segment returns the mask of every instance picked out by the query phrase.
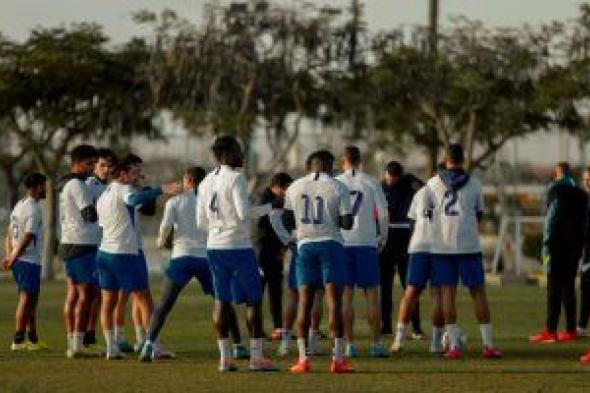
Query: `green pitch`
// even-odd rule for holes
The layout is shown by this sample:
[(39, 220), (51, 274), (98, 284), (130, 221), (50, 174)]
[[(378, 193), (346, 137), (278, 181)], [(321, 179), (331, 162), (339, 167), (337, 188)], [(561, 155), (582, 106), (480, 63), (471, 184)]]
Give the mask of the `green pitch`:
[[(255, 391), (263, 393), (332, 391), (339, 392), (426, 392), (475, 391), (498, 392), (590, 392), (590, 367), (582, 367), (577, 360), (590, 344), (590, 340), (581, 340), (574, 344), (541, 346), (531, 346), (527, 341), (528, 335), (540, 327), (543, 320), (544, 290), (536, 287), (513, 286), (489, 289), (497, 344), (504, 351), (505, 359), (486, 361), (479, 357), (479, 331), (473, 320), (470, 300), (463, 290), (459, 302), (459, 323), (468, 333), (469, 349), (465, 360), (453, 361), (433, 357), (427, 352), (428, 342), (409, 342), (403, 354), (386, 359), (372, 359), (365, 357), (353, 360), (357, 374), (336, 376), (328, 373), (329, 356), (314, 358), (312, 375), (290, 375), (287, 370), (293, 359), (279, 362), (274, 353), (278, 344), (267, 342), (265, 349), (281, 368), (281, 373), (255, 374), (246, 371), (247, 362), (240, 362), (241, 371), (231, 374), (217, 373), (217, 348), (210, 321), (211, 300), (203, 296), (194, 284), (186, 290), (172, 314), (162, 336), (163, 343), (178, 355), (178, 360), (141, 364), (134, 358), (122, 361), (88, 360), (67, 360), (64, 356), (65, 347), (61, 316), (64, 289), (62, 283), (45, 284), (42, 291), (39, 314), (39, 334), (52, 347), (49, 352), (33, 354), (13, 354), (8, 350), (13, 332), (13, 315), (16, 293), (12, 283), (3, 280), (0, 284), (0, 366), (0, 392), (36, 393), (57, 392), (101, 393), (122, 392), (189, 392)], [(365, 354), (368, 346), (366, 325), (361, 307), (358, 317), (359, 349)], [(430, 311), (427, 300), (423, 308), (423, 317)], [(330, 342), (323, 341), (324, 350), (329, 351)], [(128, 338), (133, 338), (132, 327), (126, 331)], [(431, 327), (425, 322), (425, 332)]]

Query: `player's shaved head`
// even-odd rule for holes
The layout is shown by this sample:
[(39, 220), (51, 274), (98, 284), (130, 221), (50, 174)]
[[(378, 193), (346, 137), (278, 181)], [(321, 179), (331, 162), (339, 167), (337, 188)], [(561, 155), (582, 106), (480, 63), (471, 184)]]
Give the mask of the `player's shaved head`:
[(211, 148), (212, 151), (217, 162), (222, 165), (227, 165), (233, 167), (243, 167), (243, 153), (240, 145), (236, 138), (232, 136), (227, 135), (225, 136), (221, 136), (217, 138)]
[(310, 171), (317, 172), (323, 172), (328, 173), (332, 172), (334, 164), (335, 159), (334, 155), (330, 152), (326, 150), (320, 150), (311, 154), (308, 158), (310, 163)]

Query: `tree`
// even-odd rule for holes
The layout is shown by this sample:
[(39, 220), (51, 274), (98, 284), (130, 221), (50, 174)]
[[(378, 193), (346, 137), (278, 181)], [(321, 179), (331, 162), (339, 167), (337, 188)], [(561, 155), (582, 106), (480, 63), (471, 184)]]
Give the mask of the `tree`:
[(334, 10), (311, 7), (286, 7), (259, 2), (253, 7), (240, 3), (233, 3), (227, 7), (208, 6), (204, 26), (200, 29), (168, 10), (159, 14), (140, 12), (135, 17), (137, 22), (150, 24), (153, 28), (152, 53), (148, 74), (155, 100), (161, 108), (170, 109), (194, 134), (231, 133), (239, 137), (249, 152), (254, 130), (263, 129), (272, 154), (267, 167), (274, 168), (285, 163), (287, 153), (298, 138), (301, 120), (305, 117), (316, 118), (325, 92), (321, 86), (323, 73), (330, 65), (332, 39), (334, 32), (332, 24), (338, 13)]
[[(503, 29), (486, 30), (481, 23), (461, 18), (455, 21), (453, 26), (442, 33), (437, 58), (428, 57), (425, 30), (418, 28), (408, 40), (400, 31), (378, 37), (375, 44), (377, 63), (371, 73), (372, 83), (377, 92), (375, 113), (376, 127), (384, 131), (385, 138), (399, 138), (424, 147), (430, 158), (430, 164), (435, 165), (438, 150), (452, 141), (461, 143), (466, 147), (467, 163), (470, 168), (481, 166), (489, 159), (510, 139), (530, 133), (547, 126), (550, 122), (544, 102), (539, 99), (539, 74), (545, 66), (547, 40), (553, 38), (531, 31)], [(434, 139), (430, 129), (437, 130)]]
[(26, 154), (32, 158), (34, 166), (48, 177), (47, 207), (48, 211), (43, 257), (45, 266), (44, 275), (50, 279), (53, 275), (53, 259), (56, 241), (56, 175), (64, 170), (64, 159), (73, 145), (82, 141), (124, 138), (138, 132), (155, 135), (157, 130), (153, 121), (155, 115), (145, 81), (137, 78), (136, 70), (147, 56), (145, 49), (132, 42), (119, 51), (108, 51), (105, 46), (108, 39), (96, 24), (75, 24), (71, 28), (35, 29), (24, 43), (5, 42), (0, 53), (0, 117), (6, 125), (5, 129), (18, 143), (15, 154)]

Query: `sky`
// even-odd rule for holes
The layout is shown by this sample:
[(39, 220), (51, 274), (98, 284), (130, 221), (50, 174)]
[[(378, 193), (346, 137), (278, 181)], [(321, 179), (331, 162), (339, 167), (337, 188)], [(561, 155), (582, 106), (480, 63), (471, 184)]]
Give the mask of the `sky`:
[[(186, 18), (199, 21), (204, 0), (0, 0), (0, 32), (12, 38), (24, 39), (32, 28), (39, 26), (52, 27), (73, 22), (92, 21), (103, 25), (107, 34), (116, 42), (121, 42), (142, 32), (130, 19), (130, 15), (133, 11), (143, 8), (156, 11), (166, 8), (173, 9)], [(523, 23), (535, 24), (555, 20), (567, 20), (576, 16), (581, 0), (441, 0), (441, 23), (448, 22), (448, 16), (465, 15), (472, 19), (478, 19), (491, 26), (517, 26)], [(426, 22), (428, 13), (428, 0), (364, 0), (369, 29), (373, 31)], [(351, 0), (315, 0), (315, 3), (336, 6), (347, 6)], [(274, 0), (283, 3), (294, 4), (303, 0)]]

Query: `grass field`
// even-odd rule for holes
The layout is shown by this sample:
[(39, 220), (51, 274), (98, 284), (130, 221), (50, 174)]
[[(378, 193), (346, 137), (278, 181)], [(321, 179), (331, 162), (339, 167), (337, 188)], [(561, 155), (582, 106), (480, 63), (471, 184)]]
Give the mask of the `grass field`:
[[(486, 361), (479, 357), (479, 333), (473, 320), (470, 299), (463, 293), (459, 300), (460, 323), (469, 335), (469, 350), (465, 360), (453, 361), (432, 357), (427, 351), (427, 342), (409, 342), (404, 353), (395, 357), (379, 360), (362, 357), (352, 362), (357, 371), (354, 375), (335, 376), (328, 373), (329, 358), (325, 356), (313, 360), (314, 373), (307, 375), (291, 375), (286, 371), (292, 360), (276, 361), (283, 371), (269, 374), (255, 374), (246, 372), (246, 362), (240, 362), (241, 371), (230, 375), (217, 373), (217, 350), (210, 320), (211, 300), (201, 295), (195, 285), (187, 289), (172, 314), (162, 336), (163, 343), (178, 354), (177, 360), (140, 364), (135, 358), (121, 361), (91, 360), (68, 361), (64, 356), (65, 349), (61, 318), (61, 309), (64, 291), (61, 283), (44, 284), (39, 311), (39, 335), (50, 344), (51, 350), (41, 354), (13, 354), (8, 349), (13, 333), (13, 312), (16, 296), (13, 284), (3, 280), (0, 284), (0, 336), (3, 340), (0, 351), (0, 392), (29, 393), (36, 392), (216, 392), (229, 391), (288, 392), (375, 392), (379, 391), (416, 392), (484, 391), (491, 392), (590, 392), (590, 369), (580, 365), (577, 359), (590, 344), (590, 340), (567, 344), (532, 347), (527, 341), (527, 335), (538, 329), (543, 320), (544, 290), (536, 287), (514, 286), (489, 289), (497, 344), (505, 352), (505, 359)], [(358, 327), (360, 349), (365, 353), (368, 345), (366, 323), (359, 318)], [(265, 348), (267, 353), (276, 351), (276, 344), (268, 342)], [(426, 301), (423, 310), (424, 317), (430, 310)], [(132, 329), (127, 329), (127, 336), (132, 338)], [(329, 349), (329, 341), (324, 341), (324, 348)]]

